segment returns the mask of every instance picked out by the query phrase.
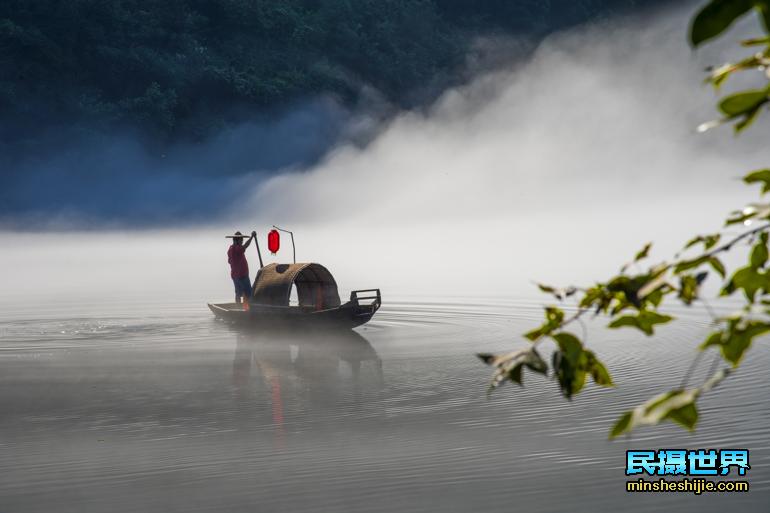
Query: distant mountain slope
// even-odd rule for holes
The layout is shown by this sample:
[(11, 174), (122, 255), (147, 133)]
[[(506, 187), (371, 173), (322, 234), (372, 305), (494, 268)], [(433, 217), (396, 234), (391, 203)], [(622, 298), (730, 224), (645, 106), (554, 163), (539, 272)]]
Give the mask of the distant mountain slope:
[(225, 125), (318, 93), (331, 93), (343, 101), (354, 101), (363, 84), (371, 86), (396, 105), (416, 105), (452, 82), (455, 71), (461, 66), (469, 44), (476, 36), (495, 32), (540, 36), (549, 31), (620, 10), (626, 10), (655, 0), (217, 0), (6, 0), (0, 3), (0, 143), (25, 142), (39, 134), (42, 126), (71, 126), (79, 123), (134, 127), (158, 140), (205, 138)]

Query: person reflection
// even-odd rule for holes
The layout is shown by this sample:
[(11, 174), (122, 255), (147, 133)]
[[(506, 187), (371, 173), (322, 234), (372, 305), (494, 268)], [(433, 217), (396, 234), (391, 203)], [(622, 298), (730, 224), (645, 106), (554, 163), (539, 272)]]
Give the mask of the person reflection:
[[(275, 426), (278, 444), (283, 445), (285, 416), (291, 417), (293, 412), (298, 416), (319, 412), (330, 413), (329, 406), (347, 408), (360, 406), (362, 388), (380, 389), (383, 384), (382, 362), (374, 349), (365, 338), (354, 330), (329, 333), (290, 333), (280, 332), (264, 333), (236, 332), (236, 345), (233, 364), (233, 383), (236, 398), (243, 413), (261, 415), (266, 413), (264, 407), (269, 401), (270, 421)], [(352, 396), (353, 404), (347, 404)]]

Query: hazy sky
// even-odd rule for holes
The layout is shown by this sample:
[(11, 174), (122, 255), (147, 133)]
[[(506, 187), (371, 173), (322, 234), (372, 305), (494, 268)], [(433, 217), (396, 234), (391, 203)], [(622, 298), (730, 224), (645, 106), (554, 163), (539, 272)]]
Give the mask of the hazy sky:
[[(720, 43), (694, 54), (685, 43), (686, 28), (692, 7), (649, 17), (581, 28), (546, 39), (530, 60), (500, 73), (480, 77), (469, 86), (447, 92), (427, 113), (406, 112), (392, 120), (367, 147), (340, 146), (311, 168), (288, 170), (255, 187), (244, 183), (226, 226), (184, 230), (33, 235), (1, 234), (0, 271), (6, 295), (40, 289), (63, 295), (76, 288), (94, 295), (106, 281), (125, 292), (186, 294), (203, 299), (230, 298), (231, 290), (225, 257), (225, 232), (256, 229), (264, 236), (272, 223), (296, 230), (299, 260), (322, 262), (334, 272), (343, 290), (377, 286), (392, 294), (519, 294), (532, 292), (531, 280), (559, 283), (583, 283), (609, 275), (649, 239), (660, 245), (654, 256), (665, 258), (693, 233), (717, 230), (726, 212), (756, 198), (756, 190), (745, 187), (735, 178), (770, 161), (770, 153), (763, 139), (768, 122), (760, 122), (747, 135), (735, 138), (728, 127), (697, 135), (695, 126), (716, 116), (714, 92), (702, 85), (704, 65), (722, 63), (733, 39), (757, 29), (750, 19)], [(276, 257), (284, 261), (292, 257), (288, 250)]]

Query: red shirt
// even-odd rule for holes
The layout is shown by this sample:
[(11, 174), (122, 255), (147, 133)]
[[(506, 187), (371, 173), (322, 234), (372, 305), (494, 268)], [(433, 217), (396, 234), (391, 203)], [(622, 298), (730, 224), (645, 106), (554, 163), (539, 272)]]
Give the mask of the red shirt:
[(231, 268), (231, 278), (249, 277), (249, 273), (248, 264), (245, 255), (245, 246), (233, 244), (229, 248), (227, 253), (228, 257), (228, 262)]

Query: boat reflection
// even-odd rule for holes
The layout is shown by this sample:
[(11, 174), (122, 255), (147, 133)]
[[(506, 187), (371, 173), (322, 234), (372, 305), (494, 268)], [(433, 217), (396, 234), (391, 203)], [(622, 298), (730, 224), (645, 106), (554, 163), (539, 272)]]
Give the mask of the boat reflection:
[(358, 332), (349, 331), (304, 333), (236, 331), (236, 345), (233, 364), (233, 382), (236, 399), (241, 413), (264, 415), (269, 411), (271, 422), (276, 429), (277, 445), (283, 445), (285, 424), (293, 419), (310, 415), (313, 419), (303, 418), (304, 423), (333, 414), (348, 414), (361, 406), (363, 401), (383, 387), (384, 381), (381, 360), (372, 345)]

